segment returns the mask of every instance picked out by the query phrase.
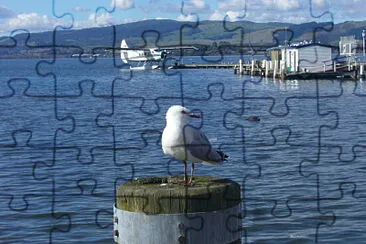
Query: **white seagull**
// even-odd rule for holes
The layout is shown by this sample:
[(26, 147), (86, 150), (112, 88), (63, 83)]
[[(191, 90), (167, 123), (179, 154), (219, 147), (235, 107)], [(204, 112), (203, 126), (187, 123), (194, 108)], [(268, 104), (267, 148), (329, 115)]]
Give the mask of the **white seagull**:
[[(203, 132), (196, 128), (188, 124), (189, 120), (192, 118), (199, 118), (202, 116), (193, 113), (188, 109), (179, 105), (173, 105), (168, 110), (166, 114), (166, 126), (164, 129), (162, 136), (162, 148), (164, 153), (184, 162), (184, 181), (185, 185), (191, 185), (194, 171), (194, 163), (200, 162), (211, 165), (216, 165), (221, 164), (229, 157), (222, 152), (212, 149), (212, 146)], [(187, 161), (191, 161), (191, 176), (189, 182), (187, 180)]]

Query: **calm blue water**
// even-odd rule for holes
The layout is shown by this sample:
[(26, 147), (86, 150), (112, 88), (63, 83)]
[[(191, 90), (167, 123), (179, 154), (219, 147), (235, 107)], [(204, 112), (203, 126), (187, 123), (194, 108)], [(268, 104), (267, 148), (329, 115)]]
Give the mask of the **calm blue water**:
[[(214, 167), (197, 165), (197, 174), (218, 176), (233, 179), (242, 185), (243, 231), (243, 242), (254, 243), (362, 243), (365, 239), (366, 202), (365, 181), (366, 165), (365, 82), (342, 82), (338, 80), (281, 81), (248, 76), (238, 77), (229, 69), (147, 71), (131, 72), (116, 66), (113, 59), (86, 60), (83, 64), (77, 59), (60, 59), (55, 62), (35, 60), (0, 60), (0, 243), (112, 243), (112, 213), (115, 186), (136, 177), (183, 174), (182, 164), (162, 154), (160, 136), (165, 124), (165, 112), (172, 104), (182, 104), (202, 114), (204, 118), (191, 122), (196, 126), (202, 128), (214, 145), (230, 155), (230, 160), (222, 166)], [(185, 63), (201, 63), (200, 57), (185, 57)], [(246, 118), (253, 115), (260, 116), (260, 122), (249, 122)], [(222, 62), (238, 62), (238, 57), (228, 57)], [(205, 61), (218, 61), (217, 56)]]

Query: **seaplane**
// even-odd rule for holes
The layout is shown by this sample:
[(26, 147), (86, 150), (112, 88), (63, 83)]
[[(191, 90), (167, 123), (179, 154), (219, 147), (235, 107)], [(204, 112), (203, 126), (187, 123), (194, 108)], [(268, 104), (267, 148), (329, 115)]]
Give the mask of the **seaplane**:
[[(130, 70), (152, 70), (161, 68), (161, 63), (165, 60), (168, 55), (170, 50), (181, 49), (189, 49), (200, 50), (193, 46), (174, 46), (147, 48), (129, 48), (124, 38), (121, 42), (120, 55), (122, 62), (126, 64), (130, 64)], [(133, 64), (137, 63), (137, 65), (131, 65)]]

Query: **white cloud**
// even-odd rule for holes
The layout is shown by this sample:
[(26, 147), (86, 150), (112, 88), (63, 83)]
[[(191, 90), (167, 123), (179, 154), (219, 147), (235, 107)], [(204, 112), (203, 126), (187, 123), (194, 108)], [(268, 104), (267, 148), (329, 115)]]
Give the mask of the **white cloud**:
[(229, 18), (230, 21), (236, 21), (245, 20), (242, 18), (246, 17), (244, 12), (236, 11), (227, 11), (226, 13)]
[(191, 14), (187, 15), (182, 15), (182, 14), (176, 19), (179, 21), (189, 21), (193, 22), (197, 21), (197, 17), (194, 15), (189, 15)]
[(184, 2), (184, 6), (183, 10), (185, 13), (202, 12), (207, 11), (211, 8), (210, 7), (204, 0), (191, 0)]
[(116, 21), (115, 20), (109, 13), (105, 12), (106, 13), (98, 14), (93, 13), (89, 15), (88, 20), (91, 24), (92, 27), (97, 26), (101, 27), (102, 26), (109, 26), (115, 24)]
[(218, 9), (220, 10), (227, 11), (239, 11), (245, 8), (246, 0), (221, 0), (218, 5)]
[[(24, 29), (30, 32), (37, 32), (50, 31), (54, 30), (56, 26), (62, 26), (69, 27), (69, 22), (59, 18), (55, 18), (45, 15), (40, 15), (36, 13), (27, 13), (25, 14), (20, 14), (13, 18), (9, 19), (2, 23), (0, 23), (0, 35), (9, 34), (14, 30), (19, 29)], [(120, 19), (116, 20), (112, 15), (108, 13), (104, 13), (98, 14), (93, 13), (89, 15), (88, 20), (75, 21), (73, 25), (73, 29), (78, 29), (87, 28), (108, 26), (116, 24), (122, 24), (136, 21), (135, 19), (129, 18)]]
[(67, 26), (67, 23), (60, 19), (56, 18), (51, 18), (46, 15), (40, 15), (36, 13), (29, 13), (27, 14), (20, 14), (15, 17), (10, 19), (5, 22), (0, 24), (0, 33), (8, 33), (16, 29), (25, 29), (31, 32), (35, 32), (51, 30), (55, 28), (55, 27), (59, 25), (63, 26)]
[(128, 9), (135, 8), (135, 5), (133, 1), (131, 0), (112, 0), (111, 5), (112, 6), (114, 6), (115, 3), (116, 8), (123, 9)]
[(225, 16), (220, 12), (217, 10), (215, 10), (209, 17), (208, 19), (211, 20), (221, 20), (221, 21), (223, 20)]
[(316, 7), (318, 7), (322, 8), (328, 6), (328, 4), (326, 0), (312, 0), (312, 4)]
[(273, 0), (274, 7), (281, 10), (286, 11), (294, 10), (295, 9), (299, 9), (301, 7), (300, 0)]

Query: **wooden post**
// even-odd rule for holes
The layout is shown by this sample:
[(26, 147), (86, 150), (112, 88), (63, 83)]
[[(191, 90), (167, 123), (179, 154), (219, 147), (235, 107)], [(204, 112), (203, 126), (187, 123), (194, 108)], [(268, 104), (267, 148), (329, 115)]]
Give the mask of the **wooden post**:
[(230, 180), (206, 176), (195, 176), (193, 186), (183, 186), (183, 177), (175, 177), (157, 177), (140, 179), (125, 183), (119, 186), (114, 209), (114, 239), (116, 243), (158, 243), (205, 243), (209, 244), (222, 243), (240, 243), (241, 229), (240, 200), (240, 185)]
[(239, 62), (239, 74), (242, 75), (243, 75), (243, 68), (242, 59), (240, 59)]
[(360, 78), (363, 78), (364, 76), (364, 64), (360, 64)]
[(280, 65), (280, 79), (282, 79), (284, 70), (284, 65), (282, 62)]
[(269, 67), (269, 61), (267, 60), (265, 60), (265, 77), (268, 77)]
[(252, 77), (254, 74), (255, 61), (253, 58), (251, 61), (251, 73), (250, 73)]
[(274, 64), (273, 75), (273, 79), (276, 79), (277, 66), (278, 64), (276, 60)]

